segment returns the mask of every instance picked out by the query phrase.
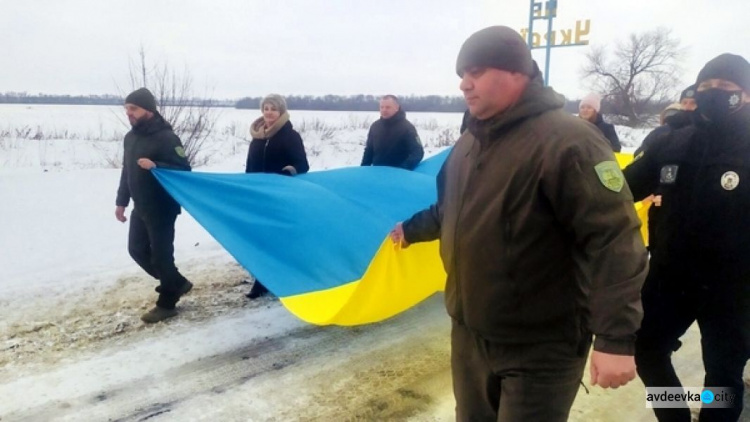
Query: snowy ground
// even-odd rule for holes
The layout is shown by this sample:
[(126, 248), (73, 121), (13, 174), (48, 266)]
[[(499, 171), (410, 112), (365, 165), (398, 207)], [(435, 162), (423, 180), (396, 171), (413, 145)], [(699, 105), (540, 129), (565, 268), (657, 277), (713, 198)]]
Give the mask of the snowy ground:
[[(275, 421), (304, 420), (452, 420), (454, 407), (449, 373), (449, 325), (440, 294), (392, 320), (357, 328), (317, 327), (298, 322), (275, 299), (246, 300), (250, 277), (186, 212), (177, 222), (176, 259), (181, 271), (196, 284), (194, 290), (180, 302), (181, 316), (169, 322), (145, 327), (137, 317), (154, 303), (154, 283), (129, 258), (126, 251), (127, 226), (114, 220), (114, 197), (120, 171), (110, 165), (119, 161), (123, 128), (119, 107), (55, 106), (2, 106), (0, 114), (0, 267), (0, 421), (31, 420), (131, 421), (232, 420)], [(313, 171), (359, 163), (368, 124), (378, 118), (376, 113), (291, 112), (292, 120), (304, 138)], [(634, 421), (652, 419), (638, 382), (614, 392), (593, 388), (590, 395), (581, 390), (570, 420)], [(245, 160), (247, 126), (258, 115), (256, 111), (220, 109), (216, 136), (206, 153), (210, 163), (197, 171), (241, 172)], [(457, 136), (462, 114), (409, 113), (431, 155)], [(690, 331), (676, 359), (688, 385), (700, 385), (702, 376), (696, 329)], [(624, 144), (634, 148), (647, 132), (617, 127)], [(42, 133), (36, 139), (24, 132)]]

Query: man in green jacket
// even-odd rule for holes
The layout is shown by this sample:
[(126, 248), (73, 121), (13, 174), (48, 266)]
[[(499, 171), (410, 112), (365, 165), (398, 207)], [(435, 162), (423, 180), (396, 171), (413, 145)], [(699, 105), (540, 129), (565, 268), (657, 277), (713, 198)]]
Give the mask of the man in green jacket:
[(117, 194), (115, 215), (118, 221), (126, 223), (125, 210), (132, 197), (134, 205), (130, 220), (128, 247), (129, 254), (148, 274), (161, 281), (156, 290), (159, 294), (155, 307), (140, 317), (145, 323), (154, 323), (177, 315), (176, 302), (192, 288), (192, 284), (180, 274), (174, 263), (174, 246), (175, 222), (181, 207), (157, 181), (150, 170), (156, 167), (186, 170), (191, 170), (183, 147), (179, 138), (157, 110), (155, 98), (149, 90), (141, 88), (128, 95), (125, 101), (126, 113), (132, 128), (125, 136), (123, 162), (120, 183)]
[(452, 369), (457, 418), (461, 421), (566, 421), (578, 389), (593, 335), (594, 352), (591, 357), (591, 384), (614, 389), (635, 379), (634, 340), (642, 316), (640, 289), (648, 271), (647, 253), (639, 233), (640, 223), (634, 209), (631, 194), (607, 141), (596, 128), (563, 111), (563, 97), (543, 85), (542, 76), (522, 38), (508, 27), (488, 27), (467, 38), (459, 53), (456, 68), (471, 116), (468, 129), (459, 139), (438, 175), (438, 202), (394, 227), (390, 237), (404, 247), (412, 243), (440, 239), (441, 256), (448, 276), (445, 294), (446, 307), (452, 319)]

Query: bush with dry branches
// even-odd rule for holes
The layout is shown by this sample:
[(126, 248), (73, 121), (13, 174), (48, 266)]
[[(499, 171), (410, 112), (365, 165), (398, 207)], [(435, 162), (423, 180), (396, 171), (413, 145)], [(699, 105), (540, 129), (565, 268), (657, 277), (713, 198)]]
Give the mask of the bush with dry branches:
[(647, 119), (646, 112), (650, 105), (670, 102), (680, 81), (681, 68), (680, 63), (685, 50), (680, 47), (680, 41), (672, 36), (671, 30), (664, 28), (658, 28), (653, 30), (630, 35), (625, 42), (618, 42), (614, 47), (600, 46), (592, 48), (586, 56), (586, 62), (581, 70), (582, 76), (590, 82), (590, 88), (600, 93), (611, 107), (611, 112), (625, 117), (630, 126), (638, 126)]
[(210, 137), (215, 127), (217, 117), (212, 100), (196, 98), (193, 93), (193, 82), (189, 69), (185, 68), (181, 73), (177, 72), (165, 62), (159, 62), (151, 65), (147, 62), (145, 49), (141, 46), (137, 62), (131, 59), (129, 69), (130, 86), (132, 90), (142, 87), (148, 88), (154, 95), (158, 103), (159, 112), (170, 125), (181, 140), (191, 166), (198, 166), (206, 164), (215, 151), (211, 151), (207, 148)]

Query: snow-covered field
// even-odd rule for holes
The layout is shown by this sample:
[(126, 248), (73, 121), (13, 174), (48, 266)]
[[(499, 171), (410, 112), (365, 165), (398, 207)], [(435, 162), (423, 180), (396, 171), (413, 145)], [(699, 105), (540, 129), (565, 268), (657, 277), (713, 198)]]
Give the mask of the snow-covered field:
[[(145, 327), (137, 317), (155, 301), (154, 284), (131, 260), (126, 252), (127, 226), (114, 219), (114, 201), (125, 125), (121, 107), (0, 105), (0, 374), (0, 420), (122, 420), (384, 420), (452, 420), (453, 406), (449, 367), (449, 323), (439, 295), (389, 321), (356, 328), (313, 327), (294, 319), (275, 299), (246, 300), (250, 276), (186, 212), (178, 219), (175, 244), (177, 265), (196, 286), (180, 303), (181, 315), (172, 321)], [(304, 138), (312, 171), (359, 164), (368, 125), (377, 118), (377, 113), (291, 111), (291, 120)], [(216, 134), (203, 152), (208, 164), (195, 171), (242, 172), (248, 143), (248, 126), (260, 113), (252, 110), (217, 109)], [(651, 420), (638, 382), (617, 391), (580, 392), (570, 420)], [(430, 156), (457, 138), (461, 113), (406, 113), (416, 126)], [(689, 332), (677, 363), (691, 385), (700, 385), (702, 373), (695, 329)], [(617, 128), (623, 143), (633, 149), (648, 131)]]

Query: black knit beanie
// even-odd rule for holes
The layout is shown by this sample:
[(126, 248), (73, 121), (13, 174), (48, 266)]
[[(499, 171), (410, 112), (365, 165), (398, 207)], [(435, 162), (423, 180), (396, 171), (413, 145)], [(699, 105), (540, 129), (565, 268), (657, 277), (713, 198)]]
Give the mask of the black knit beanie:
[(458, 55), (456, 66), (456, 72), (461, 78), (466, 69), (472, 67), (486, 67), (499, 69), (511, 72), (521, 73), (530, 76), (534, 76), (535, 68), (529, 49), (522, 37), (514, 30), (505, 26), (492, 26), (473, 33), (464, 43)]
[(703, 68), (698, 75), (696, 82), (696, 86), (702, 82), (711, 79), (720, 79), (733, 82), (738, 85), (746, 92), (750, 92), (750, 63), (741, 56), (727, 53), (725, 53), (709, 61)]
[(125, 104), (132, 104), (140, 107), (150, 112), (157, 113), (157, 108), (156, 101), (154, 96), (148, 89), (144, 88), (139, 88), (128, 95), (125, 100)]
[(683, 90), (681, 93), (679, 100), (680, 101), (687, 98), (690, 99), (694, 99), (695, 97), (696, 89), (696, 85), (691, 85)]

